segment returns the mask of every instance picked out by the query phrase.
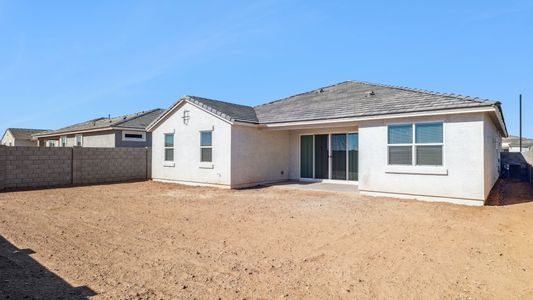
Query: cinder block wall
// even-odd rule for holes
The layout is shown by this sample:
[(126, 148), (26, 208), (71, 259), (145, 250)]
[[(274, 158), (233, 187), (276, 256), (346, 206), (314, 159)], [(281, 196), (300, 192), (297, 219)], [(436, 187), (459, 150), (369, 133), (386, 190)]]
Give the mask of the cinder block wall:
[(71, 183), (70, 169), (71, 161), (71, 149), (67, 148), (56, 148), (22, 147), (0, 147), (0, 163), (3, 167), (2, 182), (0, 185), (2, 189), (19, 188), (29, 188), (66, 185)]
[(115, 182), (147, 178), (147, 151), (143, 148), (72, 148), (74, 157), (73, 164), (73, 184), (89, 184), (96, 183)]
[(0, 190), (32, 188), (101, 183), (145, 179), (151, 178), (151, 158), (150, 149), (140, 148), (58, 148), (36, 147), (0, 147)]

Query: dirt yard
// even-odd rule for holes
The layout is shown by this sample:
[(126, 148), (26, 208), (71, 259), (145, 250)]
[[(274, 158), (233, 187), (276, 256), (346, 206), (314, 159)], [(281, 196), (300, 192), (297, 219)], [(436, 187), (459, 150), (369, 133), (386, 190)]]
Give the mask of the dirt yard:
[(419, 298), (533, 299), (533, 190), (520, 184), (500, 189), (506, 198), (518, 197), (513, 205), (472, 207), (411, 201), (361, 197), (351, 194), (290, 190), (277, 187), (236, 191), (145, 182), (109, 185), (3, 193), (0, 199), (0, 296), (40, 298), (81, 298), (93, 295), (95, 299), (138, 298), (231, 299), (312, 298), (321, 299), (342, 298)]

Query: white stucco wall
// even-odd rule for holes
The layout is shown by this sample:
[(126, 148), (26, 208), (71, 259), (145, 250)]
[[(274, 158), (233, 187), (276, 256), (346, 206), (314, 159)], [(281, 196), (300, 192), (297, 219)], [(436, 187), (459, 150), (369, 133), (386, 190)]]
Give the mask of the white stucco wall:
[[(391, 173), (399, 169), (387, 165), (387, 125), (390, 121), (374, 121), (360, 124), (359, 132), (360, 166), (359, 189), (363, 194), (376, 195), (384, 193), (400, 197), (437, 201), (441, 200), (476, 205), (481, 205), (485, 199), (484, 170), (484, 124), (485, 118), (482, 113), (476, 114), (462, 114), (437, 117), (424, 117), (404, 119), (396, 119), (389, 123), (396, 123), (426, 121), (444, 121), (444, 166), (432, 168), (416, 167), (401, 167), (409, 172), (425, 172), (430, 174)], [(434, 173), (446, 173), (438, 175)]]
[(4, 134), (0, 143), (1, 145), (10, 146), (15, 146), (15, 140), (13, 136), (9, 130), (6, 130)]
[[(210, 184), (231, 186), (231, 125), (224, 121), (186, 102), (156, 127), (152, 133), (152, 176), (154, 180), (162, 180), (175, 181), (187, 183)], [(200, 163), (200, 131), (213, 130), (212, 136), (213, 150), (213, 163)], [(174, 166), (168, 166), (169, 164), (164, 162), (164, 133), (174, 133)], [(182, 118), (184, 109), (189, 111), (190, 119), (186, 126)]]
[(84, 133), (82, 135), (82, 140), (83, 138), (82, 145), (84, 147), (92, 147), (111, 148), (115, 147), (115, 131), (102, 131), (104, 132)]
[(358, 127), (356, 125), (352, 126), (345, 127), (323, 128), (294, 130), (290, 130), (290, 157), (289, 178), (292, 180), (296, 180), (300, 179), (300, 136), (306, 134), (328, 134), (356, 132), (358, 131)]
[(289, 145), (290, 135), (288, 131), (271, 131), (245, 126), (232, 125), (231, 144), (231, 184), (233, 188), (248, 186), (263, 183), (288, 180), (289, 176)]
[(499, 177), (500, 159), (502, 140), (501, 136), (493, 122), (491, 120), (488, 114), (484, 114), (484, 152), (483, 150), (484, 157), (484, 194), (486, 198)]

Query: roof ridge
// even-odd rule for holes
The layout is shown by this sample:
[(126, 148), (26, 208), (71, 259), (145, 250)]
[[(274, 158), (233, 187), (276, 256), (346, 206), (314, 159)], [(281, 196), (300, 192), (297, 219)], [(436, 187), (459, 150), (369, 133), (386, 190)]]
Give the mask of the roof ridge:
[(254, 106), (254, 110), (257, 107), (259, 107), (271, 104), (292, 98), (298, 96), (311, 93), (322, 90), (322, 89), (329, 88), (343, 84), (345, 84), (349, 82), (354, 82), (351, 80), (346, 80), (344, 81), (317, 88), (314, 89), (309, 91), (303, 92), (293, 95), (287, 97), (281, 98), (265, 103)]
[(362, 81), (354, 80), (348, 80), (348, 82), (352, 82), (357, 83), (382, 87), (392, 88), (397, 89), (408, 91), (421, 93), (440, 96), (457, 98), (458, 99), (470, 101), (478, 103), (491, 102), (499, 102), (499, 101), (481, 98), (452, 93), (446, 93), (434, 91), (423, 89), (411, 88), (409, 87), (392, 85)]

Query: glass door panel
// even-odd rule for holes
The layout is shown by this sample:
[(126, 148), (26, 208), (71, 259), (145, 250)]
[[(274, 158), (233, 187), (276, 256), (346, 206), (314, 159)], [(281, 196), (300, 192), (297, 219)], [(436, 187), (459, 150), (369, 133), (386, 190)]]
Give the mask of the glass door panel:
[(307, 136), (301, 136), (300, 147), (300, 178), (313, 178), (313, 138), (312, 134)]
[(349, 133), (348, 136), (348, 180), (358, 181), (358, 134), (356, 133)]
[(347, 134), (332, 134), (331, 137), (332, 159), (332, 179), (343, 180), (347, 180), (347, 152), (346, 154), (347, 149), (346, 145), (347, 139)]
[(324, 135), (315, 135), (315, 148), (314, 146), (315, 154), (315, 178), (320, 179), (328, 179), (329, 177), (328, 173), (329, 167), (328, 158), (328, 135), (326, 134)]

